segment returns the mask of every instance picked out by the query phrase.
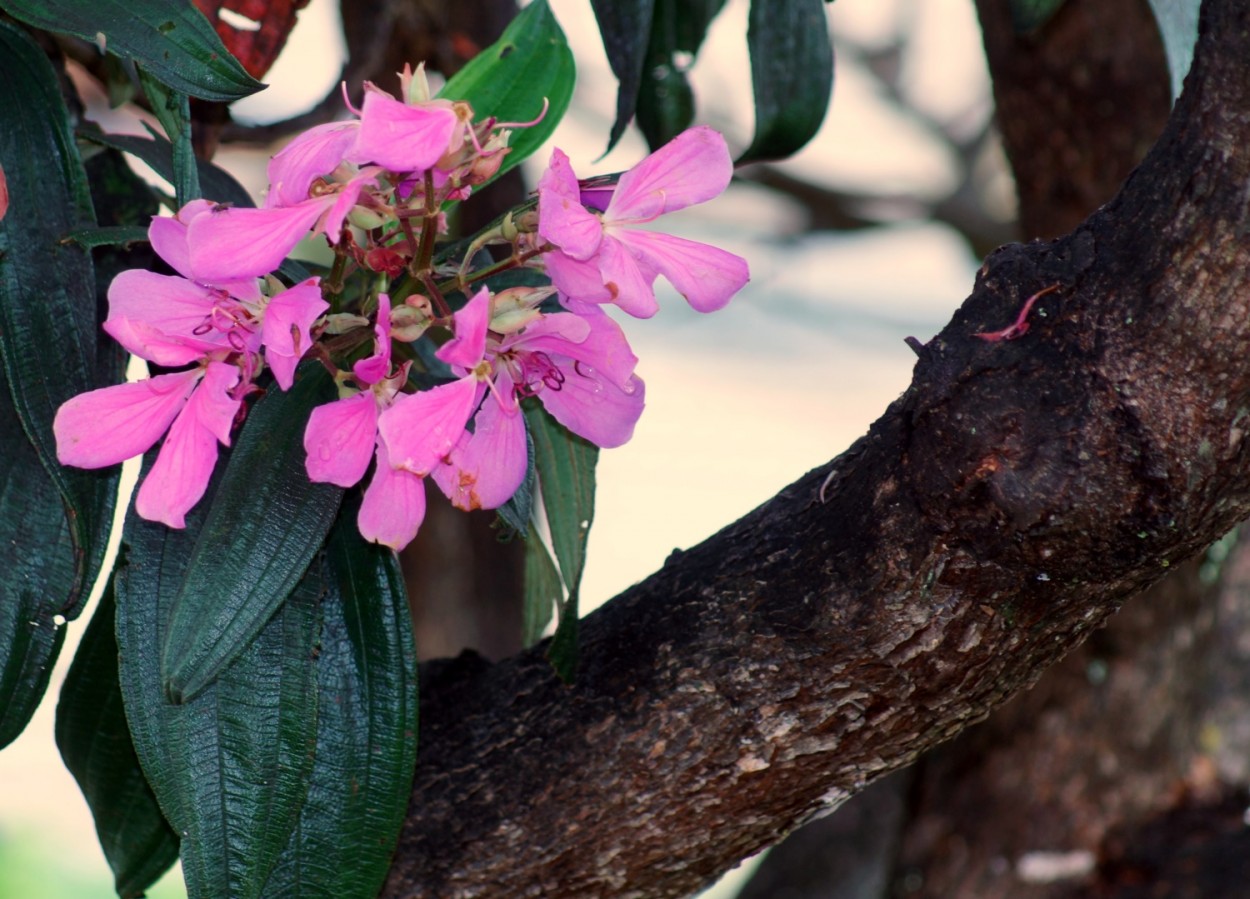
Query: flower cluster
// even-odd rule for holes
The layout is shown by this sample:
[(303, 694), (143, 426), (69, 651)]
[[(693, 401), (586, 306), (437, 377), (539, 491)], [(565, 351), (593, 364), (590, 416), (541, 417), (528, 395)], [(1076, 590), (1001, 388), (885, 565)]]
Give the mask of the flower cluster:
[[(176, 528), (204, 493), (219, 451), (246, 413), (246, 396), (263, 389), (266, 371), (280, 390), (291, 388), (300, 359), (314, 358), (333, 372), (341, 398), (313, 409), (303, 438), (310, 480), (353, 487), (373, 468), (357, 521), (367, 539), (399, 549), (415, 536), (424, 515), (427, 477), (460, 509), (497, 508), (510, 499), (526, 477), (528, 458), (522, 401), (530, 397), (572, 432), (604, 448), (629, 441), (644, 404), (644, 385), (634, 372), (638, 360), (602, 303), (644, 318), (658, 310), (653, 286), (661, 274), (701, 312), (721, 308), (749, 278), (744, 260), (717, 248), (638, 227), (668, 213), (721, 194), (733, 173), (724, 139), (706, 127), (688, 130), (613, 182), (580, 183), (559, 149), (539, 182), (537, 200), (471, 244), (510, 243), (508, 259), (475, 271), (472, 250), (461, 260), (441, 258), (436, 247), (446, 228), (446, 209), (496, 173), (509, 149), (510, 127), (489, 118), (477, 120), (467, 103), (431, 98), (421, 70), (403, 72), (399, 99), (369, 84), (352, 120), (313, 127), (270, 160), (268, 195), (262, 209), (233, 208), (198, 200), (150, 224), (151, 245), (177, 275), (135, 270), (121, 273), (110, 286), (106, 331), (131, 353), (169, 372), (79, 395), (62, 406), (53, 425), (61, 463), (88, 468), (108, 466), (143, 452), (169, 432), (136, 497), (137, 512)], [(296, 243), (310, 234), (322, 235), (336, 254), (329, 275), (286, 286), (274, 274)], [(522, 267), (544, 271), (551, 285), (491, 290), (490, 277)], [(349, 292), (344, 284), (357, 271), (365, 287)]]

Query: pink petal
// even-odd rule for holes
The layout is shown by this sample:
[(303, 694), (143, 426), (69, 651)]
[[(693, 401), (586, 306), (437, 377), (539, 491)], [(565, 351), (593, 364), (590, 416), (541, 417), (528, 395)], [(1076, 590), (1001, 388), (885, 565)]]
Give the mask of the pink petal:
[(739, 256), (706, 244), (656, 232), (623, 229), (614, 237), (629, 248), (633, 255), (665, 276), (698, 312), (710, 312), (721, 308), (750, 280), (747, 262)]
[(448, 149), (459, 119), (450, 106), (423, 104), (409, 106), (378, 90), (366, 91), (362, 106), (360, 126), (355, 143), (346, 157), (350, 161), (361, 164), (371, 162), (396, 172), (407, 172), (432, 168)]
[(344, 220), (358, 203), (360, 194), (366, 186), (376, 185), (378, 169), (370, 168), (362, 171), (340, 187), (336, 193), (323, 222), (316, 230), (324, 234), (333, 243), (338, 243), (342, 236)]
[(477, 413), (475, 432), (463, 435), (446, 461), (435, 466), (430, 474), (453, 505), (466, 511), (498, 508), (510, 499), (524, 480), (528, 465), (524, 417), (515, 405), (508, 412), (491, 396)]
[(191, 266), (197, 280), (212, 283), (227, 280), (261, 276), (277, 270), (290, 251), (334, 202), (335, 196), (330, 194), (287, 207), (264, 209), (229, 208), (197, 216), (188, 226)]
[(119, 273), (110, 284), (108, 294), (110, 313), (103, 326), (105, 331), (130, 352), (144, 359), (165, 366), (178, 366), (200, 359), (213, 350), (229, 347), (228, 337), (224, 329), (214, 326), (224, 321), (212, 312), (222, 298), (209, 289), (181, 277), (161, 275), (137, 268)]
[(554, 418), (574, 433), (603, 448), (619, 447), (631, 438), (636, 423), (644, 407), (645, 391), (643, 382), (637, 377), (632, 378), (623, 390), (608, 382), (596, 373), (578, 372), (572, 365), (562, 366), (567, 377), (558, 390), (545, 389), (538, 392), (538, 398)]
[(624, 311), (638, 318), (649, 318), (659, 310), (653, 287), (657, 274), (652, 267), (632, 253), (613, 235), (607, 238), (602, 245), (599, 260), (601, 276), (614, 304)]
[(472, 370), (484, 358), (486, 335), (490, 314), (490, 292), (484, 286), (468, 303), (453, 315), (454, 327), (454, 337), (436, 351), (436, 356), (448, 364), (466, 370)]
[(209, 210), (213, 205), (209, 200), (197, 199), (186, 203), (175, 217), (154, 216), (149, 227), (148, 236), (154, 251), (179, 274), (187, 278), (191, 278), (190, 261), (186, 237), (187, 223), (196, 215)]
[(378, 412), (376, 399), (371, 391), (366, 391), (347, 398), (313, 408), (306, 427), (303, 444), (307, 454), (306, 468), (311, 481), (332, 483), (344, 487), (353, 486), (363, 477), (373, 453), (377, 434)]
[(296, 137), (270, 160), (267, 171), (270, 188), (264, 203), (265, 208), (294, 205), (308, 199), (310, 187), (316, 179), (329, 173), (339, 166), (356, 139), (360, 123), (353, 121), (328, 123), (311, 128)]
[(538, 187), (539, 203), (539, 235), (559, 247), (570, 258), (581, 261), (589, 259), (598, 249), (603, 233), (602, 221), (583, 207), (576, 177), (572, 170), (567, 156), (557, 148), (553, 152), (549, 166), (540, 179)]
[(612, 295), (603, 283), (603, 277), (599, 269), (598, 259), (593, 258), (589, 261), (579, 261), (557, 250), (543, 254), (542, 259), (549, 277), (560, 293), (567, 297), (586, 303), (599, 303), (612, 302)]
[(232, 398), (228, 392), (238, 381), (240, 372), (233, 366), (213, 362), (209, 367), (203, 382), (174, 421), (153, 465), (136, 494), (136, 511), (142, 517), (175, 528), (185, 527), (185, 515), (203, 496), (218, 456), (217, 442), (228, 444), (230, 427), (242, 401)]
[(705, 126), (699, 126), (685, 131), (621, 176), (614, 195), (605, 212), (605, 222), (650, 221), (662, 214), (707, 201), (723, 192), (732, 178), (733, 163), (724, 139), (719, 133)]
[(479, 383), (471, 376), (432, 389), (398, 397), (392, 406), (380, 415), (378, 427), (393, 465), (424, 477), (448, 453), (463, 433), (467, 422), (480, 398)]
[(633, 353), (622, 328), (598, 307), (587, 307), (584, 312), (547, 315), (524, 330), (517, 340), (508, 345), (521, 352), (543, 352), (552, 357), (566, 357), (577, 364), (575, 369), (586, 374), (600, 374), (617, 387), (625, 389), (630, 383), (639, 358)]
[(230, 434), (242, 401), (230, 395), (230, 391), (240, 382), (240, 370), (234, 365), (215, 361), (209, 363), (202, 383), (188, 404), (200, 425), (214, 435), (219, 442), (226, 446), (230, 446)]
[(371, 483), (365, 491), (358, 515), (358, 528), (365, 539), (388, 546), (398, 551), (414, 539), (424, 517), (426, 506), (424, 479), (408, 471), (391, 467), (384, 445), (380, 440), (377, 446), (377, 463)]
[(375, 352), (372, 356), (354, 363), (353, 373), (361, 383), (372, 385), (386, 378), (389, 373), (391, 357), (390, 322), (391, 303), (388, 295), (382, 292), (379, 296), (379, 306), (374, 329), (375, 337)]
[(330, 306), (322, 299), (318, 278), (311, 278), (274, 296), (265, 307), (263, 323), (262, 338), (265, 348), (265, 357), (281, 389), (286, 390), (291, 387), (298, 362), (311, 345), (310, 327)]
[[(199, 215), (210, 213), (216, 205), (207, 200), (197, 199), (186, 203), (175, 217), (154, 217), (149, 227), (149, 238), (154, 251), (181, 275), (192, 280), (197, 280), (192, 270), (187, 235), (187, 223)], [(259, 285), (253, 276), (240, 279), (215, 282), (210, 285), (222, 289), (232, 296), (251, 302), (258, 301), (261, 297)]]
[(99, 468), (115, 464), (143, 453), (158, 440), (181, 410), (203, 373), (198, 367), (183, 372), (161, 375), (140, 381), (102, 388), (77, 395), (60, 406), (53, 423), (58, 459), (62, 464), (85, 468)]

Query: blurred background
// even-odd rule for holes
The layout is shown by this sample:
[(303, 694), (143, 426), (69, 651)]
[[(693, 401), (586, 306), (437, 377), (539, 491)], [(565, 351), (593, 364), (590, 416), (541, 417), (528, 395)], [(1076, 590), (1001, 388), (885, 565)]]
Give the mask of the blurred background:
[[(1014, 236), (1014, 190), (991, 119), (993, 110), (978, 24), (971, 0), (843, 0), (826, 8), (836, 67), (833, 105), (820, 133), (802, 153), (785, 162), (747, 167), (722, 198), (665, 219), (664, 229), (723, 247), (748, 258), (753, 280), (727, 308), (709, 317), (693, 312), (672, 291), (661, 295), (662, 312), (648, 322), (621, 318), (647, 381), (648, 405), (631, 444), (601, 454), (596, 513), (583, 589), (584, 612), (656, 569), (672, 550), (696, 543), (848, 447), (908, 384), (914, 357), (903, 338), (929, 339), (968, 293), (981, 257)], [(112, 882), (85, 805), (52, 740), (54, 697), (90, 608), (71, 632), (47, 700), (22, 737), (0, 755), (0, 897), (109, 897)], [(336, 86), (345, 49), (337, 2), (311, 0), (262, 93), (237, 104), (216, 161), (255, 191), (263, 188), (265, 163), (281, 144), (267, 143), (265, 124), (310, 110)], [(587, 0), (550, 0), (577, 57), (579, 79), (572, 107), (551, 142), (568, 153), (579, 176), (626, 169), (646, 154), (645, 143), (632, 131), (603, 159), (617, 91)], [(745, 0), (729, 0), (692, 69), (699, 120), (724, 131), (734, 151), (749, 143), (752, 124)], [(456, 583), (427, 584), (417, 589), (424, 657), (456, 653), (468, 645), (492, 657), (510, 652), (520, 608), (435, 621), (435, 608), (457, 602)], [(113, 110), (81, 71), (74, 77), (93, 117), (107, 130), (142, 134), (135, 109)], [(175, 873), (149, 894), (160, 899), (185, 895)], [(544, 149), (525, 170), (531, 186), (549, 154)], [(710, 895), (733, 896), (744, 867)], [(422, 552), (445, 558), (448, 550), (435, 534)]]

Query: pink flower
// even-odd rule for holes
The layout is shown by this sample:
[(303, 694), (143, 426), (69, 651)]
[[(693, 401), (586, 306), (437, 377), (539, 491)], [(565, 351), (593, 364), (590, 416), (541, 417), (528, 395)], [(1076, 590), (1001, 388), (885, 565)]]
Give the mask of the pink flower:
[(168, 436), (136, 497), (136, 509), (142, 517), (176, 528), (185, 527), (185, 515), (203, 495), (217, 458), (217, 443), (229, 445), (231, 427), (242, 401), (231, 393), (240, 378), (237, 366), (210, 360), (203, 365), (180, 372), (94, 390), (74, 397), (59, 407), (53, 425), (59, 462), (84, 468), (98, 468), (113, 465), (146, 451), (168, 430)]
[(265, 359), (281, 388), (286, 391), (293, 385), (295, 367), (312, 343), (310, 328), (330, 307), (322, 298), (318, 278), (310, 278), (274, 296), (264, 305), (261, 341), (265, 349)]
[(391, 464), (424, 477), (447, 455), (460, 439), (486, 388), (484, 382), (490, 369), (484, 359), (486, 335), (490, 305), (489, 291), (484, 287), (455, 316), (454, 337), (438, 350), (436, 355), (463, 375), (458, 380), (424, 391), (399, 397), (379, 420), (379, 433), (386, 444)]
[[(154, 219), (150, 231), (155, 249), (177, 270), (189, 276), (169, 276), (133, 269), (119, 274), (109, 286), (109, 314), (103, 326), (127, 351), (159, 366), (195, 365), (187, 370), (83, 393), (60, 406), (53, 424), (61, 464), (93, 469), (115, 464), (146, 451), (168, 431), (168, 435), (136, 496), (136, 509), (142, 517), (179, 528), (185, 526), (185, 515), (202, 496), (218, 456), (217, 444), (229, 445), (231, 428), (243, 409), (242, 402), (258, 370), (262, 350), (282, 389), (290, 388), (296, 364), (311, 342), (310, 327), (327, 308), (315, 278), (267, 298), (254, 278), (193, 281), (188, 224), (178, 219)], [(212, 204), (198, 200), (184, 208), (190, 217), (208, 212)]]
[(366, 168), (332, 189), (292, 205), (257, 209), (251, 208), (215, 207), (193, 212), (187, 219), (190, 264), (198, 279), (213, 281), (262, 276), (276, 270), (299, 241), (309, 234), (324, 234), (331, 243), (337, 243), (341, 238), (346, 217), (358, 204), (362, 193), (376, 184), (378, 168)]
[(566, 155), (557, 149), (539, 183), (539, 235), (557, 248), (543, 256), (548, 274), (560, 292), (571, 299), (588, 303), (613, 302), (632, 315), (648, 318), (658, 310), (653, 284), (661, 274), (699, 311), (707, 312), (722, 308), (750, 277), (744, 259), (706, 244), (632, 227), (652, 221), (661, 215), (709, 200), (724, 191), (732, 176), (732, 161), (722, 136), (707, 127), (695, 127), (682, 133), (622, 176), (601, 214), (586, 210), (585, 202), (601, 203), (599, 196), (583, 195)]
[(517, 334), (504, 337), (495, 351), (497, 368), (508, 370), (521, 395), (535, 395), (549, 413), (566, 428), (602, 448), (621, 446), (630, 439), (645, 404), (645, 384), (633, 373), (637, 362), (619, 325), (597, 308), (587, 307), (584, 311), (546, 315)]
[(397, 173), (430, 170), (452, 148), (453, 139), (461, 137), (464, 127), (452, 103), (445, 100), (430, 100), (410, 104), (401, 102), (373, 85), (366, 84), (366, 91), (360, 114), (359, 130), (354, 144), (345, 157), (350, 161), (360, 164), (371, 163)]
[[(528, 464), (524, 418), (517, 403), (520, 396), (536, 396), (555, 418), (575, 433), (605, 448), (627, 442), (644, 405), (644, 384), (632, 373), (637, 361), (618, 326), (601, 311), (591, 307), (584, 314), (564, 313), (545, 315), (513, 334), (489, 333), (490, 297), (484, 289), (456, 315), (456, 337), (441, 348), (438, 355), (465, 378), (485, 382), (488, 392), (479, 387), (473, 398), (474, 430), (461, 429), (452, 446), (441, 453), (441, 462), (430, 469), (431, 475), (453, 504), (463, 509), (495, 508), (509, 500), (524, 479)], [(419, 423), (390, 423), (400, 441)], [(390, 439), (384, 422), (383, 438)]]
[(376, 457), (375, 473), (364, 495), (358, 518), (358, 528), (366, 539), (400, 549), (414, 538), (425, 513), (424, 485), (421, 476), (391, 467), (385, 446), (377, 434), (380, 414), (391, 406), (407, 378), (407, 363), (391, 376), (390, 299), (381, 293), (375, 329), (375, 351), (373, 355), (356, 363), (353, 369), (354, 378), (368, 389), (313, 410), (305, 430), (306, 467), (311, 481), (332, 483), (345, 487), (353, 486), (363, 478), (372, 458)]
[(500, 372), (495, 381), (497, 401), (487, 397), (474, 417), (475, 430), (471, 433), (466, 430), (444, 459), (432, 469), (431, 476), (453, 505), (466, 511), (497, 508), (509, 500), (524, 481), (528, 466), (528, 456), (525, 420), (515, 401), (514, 387), (507, 372)]
[[(183, 210), (190, 240), (190, 264), (201, 280), (264, 275), (277, 269), (296, 244), (308, 234), (324, 234), (332, 245), (341, 241), (345, 221), (355, 207), (384, 208), (389, 204), (381, 180), (385, 169), (405, 174), (430, 169), (458, 142), (465, 126), (451, 102), (434, 100), (410, 104), (401, 102), (368, 83), (358, 120), (317, 126), (298, 136), (270, 160), (267, 172), (271, 186), (262, 209), (189, 206)], [(377, 194), (371, 202), (366, 195)]]

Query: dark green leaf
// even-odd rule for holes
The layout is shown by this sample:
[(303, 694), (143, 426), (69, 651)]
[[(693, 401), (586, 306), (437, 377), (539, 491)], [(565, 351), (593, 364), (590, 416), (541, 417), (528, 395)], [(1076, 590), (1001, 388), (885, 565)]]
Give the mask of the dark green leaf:
[(64, 639), (65, 629), (54, 620), (64, 598), (74, 585), (73, 555), (68, 526), (57, 489), (41, 464), (14, 411), (4, 374), (0, 369), (0, 539), (5, 547), (6, 571), (0, 582), (0, 749), (21, 734), (45, 692), (54, 662)]
[(179, 857), (179, 839), (166, 821), (139, 764), (125, 717), (119, 680), (117, 640), (114, 633), (116, 608), (111, 586), (104, 594), (85, 632), (63, 685), (56, 715), (56, 742), (67, 768), (76, 779), (91, 810), (103, 852), (114, 873), (116, 891), (120, 897), (141, 896)]
[(785, 157), (796, 151), (815, 135), (824, 119), (830, 101), (833, 79), (833, 53), (822, 0), (752, 0), (749, 16), (748, 36), (756, 114), (755, 132), (751, 145), (737, 162), (742, 163)]
[(336, 398), (332, 379), (318, 363), (304, 363), (290, 392), (274, 388), (252, 409), (232, 451), (206, 521), (193, 548), (184, 580), (175, 597), (161, 665), (169, 698), (184, 702), (197, 694), (252, 641), (295, 586), (328, 533), (342, 498), (343, 488), (308, 480), (302, 437), (312, 407)]
[[(126, 135), (114, 135), (84, 130), (81, 136), (91, 142), (132, 154), (146, 163), (161, 177), (173, 183), (175, 179), (175, 170), (172, 145), (165, 138), (156, 136), (152, 140)], [(203, 194), (207, 198), (216, 202), (227, 203), (243, 208), (255, 206), (247, 190), (228, 173), (209, 162), (200, 160), (198, 164), (198, 176)]]
[(225, 48), (209, 21), (187, 0), (1, 0), (0, 7), (15, 18), (41, 29), (78, 37), (89, 42), (101, 43), (110, 51), (144, 65), (161, 81), (175, 90), (208, 100), (230, 101), (249, 95), (263, 88)]
[(1010, 10), (1013, 26), (1017, 33), (1025, 33), (1041, 27), (1054, 15), (1063, 4), (1065, 0), (1009, 0)]
[(564, 604), (564, 593), (560, 578), (551, 557), (536, 530), (531, 530), (526, 538), (525, 559), (523, 621), (523, 641), (526, 646), (532, 645), (541, 639), (556, 607)]
[(530, 401), (525, 404), (526, 422), (534, 443), (537, 474), (553, 548), (568, 595), (561, 607), (557, 631), (548, 654), (558, 673), (566, 680), (571, 680), (576, 668), (576, 640), (580, 581), (584, 567), (587, 538), (594, 514), (595, 470), (600, 448), (569, 431), (557, 422), (536, 402)]
[(479, 54), (447, 82), (438, 95), (443, 98), (469, 101), (477, 117), (493, 116), (506, 123), (531, 121), (541, 113), (545, 98), (549, 105), (542, 121), (530, 127), (513, 129), (509, 152), (492, 180), (520, 163), (546, 141), (564, 115), (571, 97), (575, 80), (575, 64), (563, 32), (544, 0), (535, 0), (514, 19), (497, 42)]
[(139, 67), (139, 78), (151, 106), (172, 146), (173, 185), (175, 189), (176, 201), (179, 208), (191, 200), (201, 198), (201, 193), (197, 162), (193, 149), (189, 99), (187, 95), (167, 87), (147, 71), (146, 67)]
[(610, 66), (619, 83), (616, 114), (605, 153), (610, 151), (616, 145), (632, 118), (636, 109), (650, 40), (655, 0), (591, 0)]
[[(131, 268), (151, 269), (157, 258), (147, 242), (146, 231), (152, 217), (159, 212), (159, 204), (151, 187), (133, 171), (122, 153), (108, 148), (97, 148), (84, 162), (94, 204), (97, 210), (100, 228), (82, 230), (66, 235), (65, 241), (76, 240), (81, 245), (92, 249), (98, 314), (102, 315), (108, 304), (107, 294), (112, 281), (121, 271)], [(125, 350), (111, 338), (103, 335), (97, 342), (97, 379), (99, 383), (114, 384), (123, 380), (127, 356)], [(94, 245), (90, 235), (92, 231), (108, 231), (118, 237), (124, 233), (140, 237), (135, 242), (113, 244), (101, 242)]]
[(176, 530), (129, 515), (125, 533), (126, 557), (115, 578), (121, 689), (135, 748), (145, 774), (171, 826), (180, 836), (183, 871), (191, 899), (250, 899), (264, 895), (264, 885), (280, 853), (290, 840), (307, 790), (317, 729), (316, 669), (311, 660), (315, 652), (318, 598), (324, 588), (319, 564), (315, 564), (283, 604), (229, 666), (195, 698), (178, 706), (166, 699), (159, 660), (178, 592), (206, 518), (207, 499), (188, 514), (186, 530)]
[(269, 899), (287, 897), (339, 899), (376, 896), (384, 881), (407, 806), (416, 756), (417, 715), (416, 662), (409, 610), (397, 558), (391, 550), (364, 541), (357, 533), (355, 509), (342, 513), (328, 541), (326, 555), (327, 584), (320, 649), (316, 663), (319, 689), (317, 750), (308, 793), (293, 839), (281, 856), (264, 894)]
[(100, 247), (108, 247), (127, 246), (148, 241), (148, 228), (141, 226), (111, 226), (78, 229), (67, 234), (65, 239), (87, 249), (94, 249)]
[(592, 1), (611, 67), (619, 82), (616, 118), (610, 134), (608, 151), (614, 147), (630, 121), (636, 113), (639, 126), (652, 149), (659, 147), (690, 125), (694, 114), (694, 96), (685, 76), (706, 35), (711, 22), (724, 6), (725, 0), (629, 0), (625, 2)]
[(726, 0), (664, 0), (664, 2), (674, 4), (676, 8), (675, 26), (676, 30), (675, 46), (679, 50), (689, 53), (693, 56), (697, 54), (712, 22), (724, 7)]
[[(22, 426), (70, 512), (75, 581), (57, 594), (43, 594), (51, 612), (75, 617), (102, 562), (116, 489), (116, 468), (101, 473), (61, 467), (57, 460), (51, 422), (59, 405), (74, 395), (101, 385), (102, 372), (97, 344), (97, 287), (88, 250), (61, 239), (72, 230), (95, 225), (85, 174), (59, 92), (57, 77), (42, 51), (19, 29), (0, 22), (0, 83), (5, 86), (5, 100), (0, 105), (0, 162), (8, 178), (9, 208), (0, 225), (0, 354), (13, 404)], [(4, 531), (27, 526), (21, 515), (0, 526)], [(46, 510), (29, 513), (46, 521)]]
[[(673, 25), (670, 15), (661, 17), (661, 10), (657, 8), (645, 75), (636, 110), (638, 125), (652, 150), (659, 148), (689, 126), (694, 118), (694, 96), (683, 69), (678, 66), (675, 56)], [(666, 0), (660, 0), (668, 13), (672, 8)]]

